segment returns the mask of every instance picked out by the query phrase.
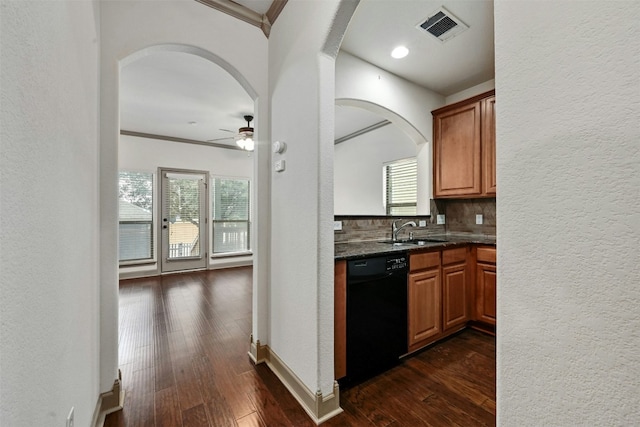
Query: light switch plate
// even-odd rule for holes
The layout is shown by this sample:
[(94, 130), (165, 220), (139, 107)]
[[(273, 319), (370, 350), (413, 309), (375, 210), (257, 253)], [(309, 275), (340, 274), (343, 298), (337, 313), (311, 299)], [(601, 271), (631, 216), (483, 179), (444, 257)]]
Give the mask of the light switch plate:
[(419, 220), (419, 227), (426, 227), (427, 223), (426, 224), (426, 220)]
[(483, 224), (483, 215), (481, 214), (476, 214), (476, 224), (479, 225)]
[(341, 231), (342, 229), (342, 221), (334, 221), (334, 231)]
[(438, 214), (437, 217), (437, 224), (440, 225), (445, 224), (445, 215), (443, 214)]

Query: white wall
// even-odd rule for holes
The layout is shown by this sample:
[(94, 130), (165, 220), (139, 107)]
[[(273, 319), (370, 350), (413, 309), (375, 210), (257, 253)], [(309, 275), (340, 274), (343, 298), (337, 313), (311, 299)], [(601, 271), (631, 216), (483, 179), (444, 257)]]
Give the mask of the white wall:
[(464, 100), (491, 90), (495, 88), (495, 78), (466, 89), (451, 95), (447, 96), (445, 102), (446, 105), (452, 104), (456, 102)]
[(497, 121), (498, 237), (498, 383), (498, 424), (506, 426), (637, 425), (640, 419), (640, 259), (638, 253), (640, 238), (640, 3), (636, 1), (596, 2), (527, 2), (495, 1)]
[(270, 305), (270, 347), (313, 393), (318, 389), (325, 395), (333, 390), (333, 233), (331, 226), (333, 217), (333, 196), (334, 70), (333, 59), (321, 53), (339, 2), (332, 0), (320, 2), (289, 2), (273, 27), (269, 40), (272, 135), (272, 139), (285, 141), (288, 145), (285, 153), (273, 157), (286, 160), (286, 171), (280, 173), (272, 172), (272, 211)]
[(119, 129), (118, 90), (119, 69), (126, 60), (153, 49), (183, 49), (210, 59), (234, 75), (255, 101), (255, 127), (258, 145), (254, 154), (257, 158), (254, 164), (255, 194), (256, 207), (261, 214), (252, 227), (252, 236), (256, 237), (255, 243), (263, 248), (254, 256), (254, 338), (267, 342), (266, 320), (262, 321), (267, 305), (266, 291), (267, 261), (266, 253), (268, 210), (268, 142), (269, 125), (267, 65), (268, 41), (259, 29), (194, 1), (102, 1), (101, 6), (101, 56), (100, 130), (101, 148), (100, 152), (101, 252), (102, 309), (101, 348), (104, 364), (101, 382), (106, 383), (114, 376), (117, 365), (117, 289), (118, 277), (117, 254), (117, 183)]
[(75, 407), (75, 422), (78, 427), (90, 425), (99, 392), (99, 364), (98, 189), (98, 3), (88, 1), (28, 2), (2, 1), (0, 18), (1, 66), (0, 184), (2, 191), (0, 210), (0, 293), (0, 426), (64, 426), (71, 407)]
[(226, 149), (193, 144), (183, 143), (125, 135), (121, 135), (119, 147), (119, 168), (129, 170), (142, 170), (156, 173), (158, 167), (201, 170), (210, 171), (212, 176), (246, 177), (252, 179), (253, 169), (253, 153), (241, 150)]
[(334, 152), (334, 209), (335, 215), (386, 215), (384, 203), (383, 182), (383, 164), (395, 160), (416, 156), (417, 146), (403, 131), (391, 124), (335, 145)]
[[(168, 168), (208, 171), (211, 177), (220, 176), (242, 178), (247, 178), (251, 180), (251, 188), (253, 192), (253, 153), (243, 151), (161, 140), (121, 135), (119, 147), (119, 170), (142, 171), (156, 173), (159, 167)], [(252, 256), (244, 256), (231, 258), (207, 259), (208, 268), (220, 268), (220, 266), (241, 265), (251, 265)], [(120, 275), (126, 274), (128, 278), (137, 275), (146, 275), (158, 272), (158, 265), (155, 263), (137, 267), (120, 267)], [(158, 220), (157, 209), (153, 214), (155, 225)], [(253, 205), (251, 219), (255, 218), (256, 212)]]
[(365, 106), (389, 120), (411, 138), (417, 146), (418, 152), (418, 213), (425, 215), (429, 213), (432, 190), (432, 120), (431, 111), (444, 105), (446, 99), (440, 95), (372, 65), (344, 51), (340, 51), (336, 61), (335, 99), (345, 105)]

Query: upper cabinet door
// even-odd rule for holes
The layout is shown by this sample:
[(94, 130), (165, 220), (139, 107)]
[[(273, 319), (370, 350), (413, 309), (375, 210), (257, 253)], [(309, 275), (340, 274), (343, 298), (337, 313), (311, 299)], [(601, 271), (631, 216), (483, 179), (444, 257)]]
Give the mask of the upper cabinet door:
[(475, 102), (444, 111), (434, 110), (434, 197), (482, 195), (481, 177), (481, 102)]
[(433, 116), (434, 142), (433, 148), (434, 198), (457, 198), (496, 197), (495, 108), (495, 91), (492, 90), (463, 101), (443, 107), (432, 112)]
[(495, 96), (492, 96), (482, 101), (483, 122), (482, 125), (483, 168), (483, 189), (485, 194), (495, 196), (496, 192), (496, 144), (495, 121)]

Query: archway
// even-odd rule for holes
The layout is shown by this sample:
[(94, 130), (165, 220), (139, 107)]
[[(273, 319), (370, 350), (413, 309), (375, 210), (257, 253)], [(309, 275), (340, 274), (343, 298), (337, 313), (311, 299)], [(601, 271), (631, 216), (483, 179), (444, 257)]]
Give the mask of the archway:
[[(386, 107), (367, 100), (350, 98), (338, 98), (335, 102), (337, 107), (351, 107), (373, 113), (374, 117), (379, 117), (382, 121), (371, 127), (374, 131), (352, 141), (359, 146), (345, 147), (336, 145), (335, 152), (335, 215), (386, 215), (380, 199), (381, 190), (378, 186), (379, 171), (376, 165), (387, 161), (410, 157), (415, 157), (417, 162), (417, 189), (418, 193), (417, 210), (418, 215), (430, 215), (431, 150), (427, 140), (418, 129), (400, 114)], [(344, 180), (359, 191), (345, 193), (339, 190)], [(355, 162), (362, 164), (357, 175), (349, 172)], [(397, 143), (395, 147), (377, 140), (387, 137)], [(369, 147), (376, 140), (377, 147)], [(351, 166), (344, 167), (345, 162)]]

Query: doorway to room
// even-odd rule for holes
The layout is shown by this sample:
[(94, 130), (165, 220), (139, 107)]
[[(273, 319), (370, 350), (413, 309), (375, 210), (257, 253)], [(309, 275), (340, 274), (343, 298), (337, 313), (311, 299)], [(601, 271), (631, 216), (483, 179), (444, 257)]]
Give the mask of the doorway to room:
[(255, 137), (252, 124), (246, 122), (245, 116), (253, 118), (255, 102), (243, 81), (208, 52), (182, 46), (161, 48), (149, 48), (128, 59), (122, 66), (120, 77), (120, 126), (118, 166), (121, 177), (144, 175), (148, 193), (143, 200), (137, 196), (140, 185), (130, 185), (119, 192), (120, 204), (132, 213), (127, 217), (120, 216), (120, 248), (126, 248), (123, 239), (129, 237), (121, 232), (130, 220), (145, 221), (144, 254), (119, 259), (120, 279), (200, 269), (213, 269), (249, 265), (253, 262), (252, 244), (257, 240), (251, 230), (253, 207), (252, 200), (255, 158), (254, 147), (240, 143)]

